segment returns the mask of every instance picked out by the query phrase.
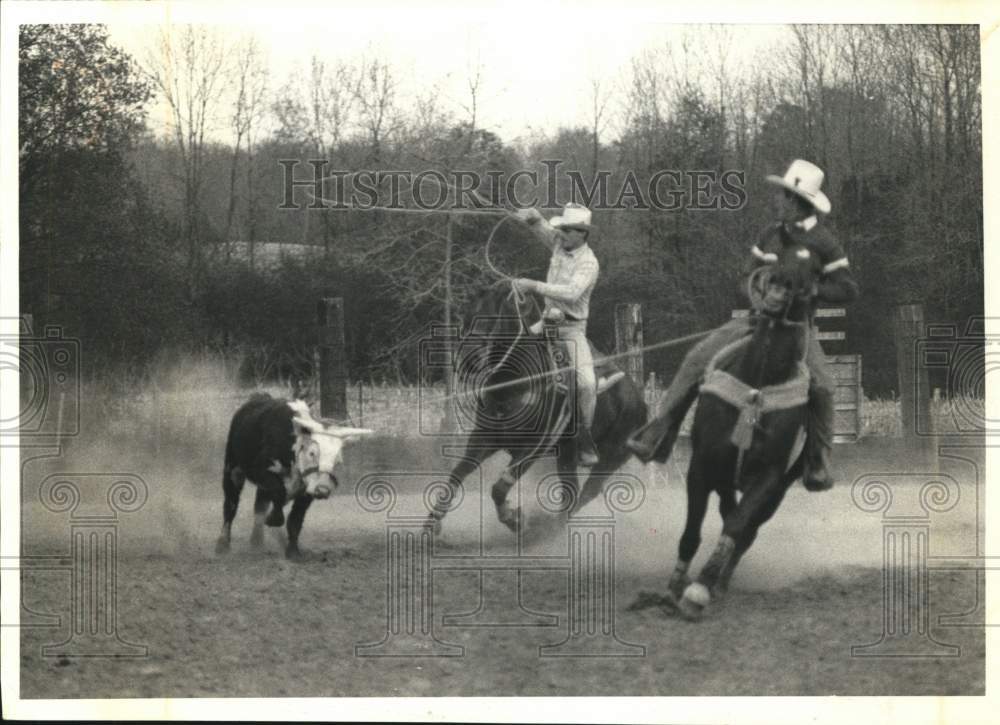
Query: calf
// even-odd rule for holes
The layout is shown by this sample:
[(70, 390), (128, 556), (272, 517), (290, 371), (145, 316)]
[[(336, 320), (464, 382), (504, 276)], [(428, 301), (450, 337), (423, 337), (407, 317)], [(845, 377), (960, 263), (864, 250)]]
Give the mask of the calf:
[[(291, 499), (292, 507), (287, 519), (286, 558), (297, 558), (300, 554), (298, 540), (305, 514), (314, 499), (327, 499), (338, 484), (334, 471), (345, 444), (373, 431), (326, 424), (313, 418), (306, 403), (300, 400), (290, 401), (276, 399), (266, 394), (256, 394), (233, 415), (226, 446), (223, 479), (224, 502), (222, 531), (216, 545), (217, 554), (229, 551), (231, 529), (244, 483), (248, 480), (256, 486), (255, 515), (251, 544), (258, 547), (263, 541), (263, 525), (278, 527), (285, 523), (284, 506)], [(272, 511), (265, 518), (269, 503)]]

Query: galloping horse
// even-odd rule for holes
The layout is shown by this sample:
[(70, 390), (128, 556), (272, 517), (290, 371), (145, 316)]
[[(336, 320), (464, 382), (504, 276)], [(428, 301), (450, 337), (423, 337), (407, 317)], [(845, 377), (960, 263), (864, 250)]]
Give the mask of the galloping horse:
[(556, 447), (556, 461), (564, 496), (569, 495), (567, 514), (577, 510), (601, 493), (603, 484), (631, 455), (625, 445), (628, 434), (646, 422), (647, 409), (640, 387), (611, 364), (596, 364), (599, 392), (592, 433), (601, 461), (591, 471), (580, 491), (576, 481), (575, 404), (565, 405), (568, 393), (564, 381), (572, 385), (571, 373), (561, 369), (566, 360), (538, 323), (542, 316), (534, 296), (521, 294), (512, 284), (501, 282), (486, 290), (480, 297), (470, 325), (460, 345), (459, 388), (467, 389), (475, 404), (465, 452), (450, 474), (451, 499), (439, 502), (429, 518), (437, 534), (449, 505), (466, 477), (495, 452), (507, 451), (512, 459), (490, 491), (500, 521), (516, 532), (522, 524), (521, 508), (509, 505), (507, 495), (522, 474), (540, 457)]
[[(724, 596), (735, 567), (756, 538), (758, 529), (776, 512), (788, 488), (802, 473), (801, 452), (806, 422), (809, 376), (803, 360), (810, 331), (812, 305), (820, 270), (819, 259), (803, 246), (791, 245), (785, 248), (772, 266), (759, 268), (752, 279), (760, 283), (759, 293), (750, 295), (759, 311), (752, 334), (722, 350), (710, 364), (701, 388), (691, 436), (692, 456), (687, 476), (687, 520), (679, 545), (679, 557), (662, 604), (678, 608), (685, 619), (698, 620), (712, 599)], [(714, 489), (718, 494), (723, 527), (716, 549), (692, 584), (686, 572), (698, 548), (708, 497)]]

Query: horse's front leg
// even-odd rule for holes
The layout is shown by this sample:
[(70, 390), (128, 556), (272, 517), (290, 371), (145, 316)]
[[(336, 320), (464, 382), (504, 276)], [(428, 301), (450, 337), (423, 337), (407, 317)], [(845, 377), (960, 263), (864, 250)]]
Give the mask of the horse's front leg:
[(783, 497), (782, 474), (781, 469), (773, 468), (762, 471), (746, 482), (746, 492), (729, 516), (724, 519), (723, 528), (715, 549), (701, 571), (696, 581), (686, 587), (680, 605), (681, 613), (690, 620), (699, 620), (712, 599), (712, 592), (718, 592), (724, 576), (727, 583), (738, 558), (734, 560), (738, 548), (740, 557), (746, 550), (747, 546), (737, 547), (739, 542), (751, 542), (760, 524), (772, 515)]
[(519, 479), (533, 463), (535, 459), (527, 459), (527, 453), (522, 453), (514, 456), (499, 478), (493, 485), (491, 489), (491, 496), (496, 507), (499, 521), (515, 532), (519, 531), (522, 523), (522, 510), (520, 506), (511, 507), (508, 501), (508, 495)]
[(702, 472), (700, 458), (694, 457), (690, 463), (687, 478), (687, 510), (685, 526), (678, 545), (678, 559), (668, 583), (669, 596), (673, 602), (680, 601), (691, 582), (688, 572), (690, 565), (700, 546), (701, 540), (701, 530), (706, 512), (710, 492)]
[(486, 446), (479, 446), (475, 447), (467, 445), (462, 457), (453, 468), (449, 475), (448, 482), (449, 492), (437, 500), (428, 516), (427, 525), (431, 527), (434, 534), (441, 534), (442, 521), (450, 509), (452, 502), (457, 501), (458, 493), (466, 477), (478, 468), (486, 458), (495, 453), (497, 449)]

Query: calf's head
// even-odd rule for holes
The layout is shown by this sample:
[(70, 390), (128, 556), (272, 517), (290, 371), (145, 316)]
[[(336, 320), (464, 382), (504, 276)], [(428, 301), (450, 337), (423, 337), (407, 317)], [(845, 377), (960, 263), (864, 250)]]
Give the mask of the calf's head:
[(299, 481), (299, 486), (305, 494), (321, 499), (329, 497), (338, 483), (334, 471), (336, 465), (342, 458), (342, 449), (347, 443), (374, 432), (368, 429), (346, 427), (322, 422), (312, 417), (306, 404), (302, 401), (289, 402), (294, 414), (292, 421), (294, 429), (293, 460), (293, 477)]

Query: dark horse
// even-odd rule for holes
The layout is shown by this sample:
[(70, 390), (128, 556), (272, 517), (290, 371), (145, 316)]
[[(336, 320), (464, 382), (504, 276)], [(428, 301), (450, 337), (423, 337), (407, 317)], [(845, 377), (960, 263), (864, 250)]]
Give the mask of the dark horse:
[[(759, 268), (762, 279), (758, 316), (753, 321), (753, 334), (720, 352), (711, 365), (701, 389), (691, 435), (692, 456), (687, 476), (687, 520), (679, 545), (678, 562), (669, 582), (669, 593), (661, 603), (670, 608), (677, 607), (686, 619), (699, 619), (712, 598), (723, 596), (737, 563), (754, 542), (759, 528), (776, 512), (790, 484), (802, 475), (801, 445), (807, 418), (806, 410), (808, 375), (803, 362), (820, 264), (818, 258), (801, 245), (786, 246), (773, 266)], [(697, 551), (710, 492), (717, 491), (723, 530), (715, 549), (694, 583), (689, 580), (687, 570)]]
[[(491, 455), (504, 450), (512, 457), (500, 478), (493, 484), (491, 493), (500, 521), (516, 532), (522, 524), (521, 508), (508, 504), (507, 495), (522, 474), (541, 456), (555, 448), (560, 483), (564, 484), (559, 496), (567, 513), (572, 513), (600, 494), (604, 483), (631, 455), (624, 444), (629, 434), (646, 422), (647, 410), (641, 388), (610, 363), (596, 364), (596, 375), (618, 380), (599, 393), (592, 433), (600, 458), (580, 490), (576, 478), (575, 405), (564, 406), (567, 394), (564, 382), (572, 386), (572, 374), (557, 371), (566, 362), (548, 331), (534, 332), (541, 315), (535, 297), (520, 294), (510, 283), (499, 283), (481, 294), (471, 323), (460, 344), (458, 380), (459, 406), (469, 430), (465, 452), (450, 474), (452, 500), (466, 477)], [(430, 519), (438, 532), (451, 500), (439, 500)]]

